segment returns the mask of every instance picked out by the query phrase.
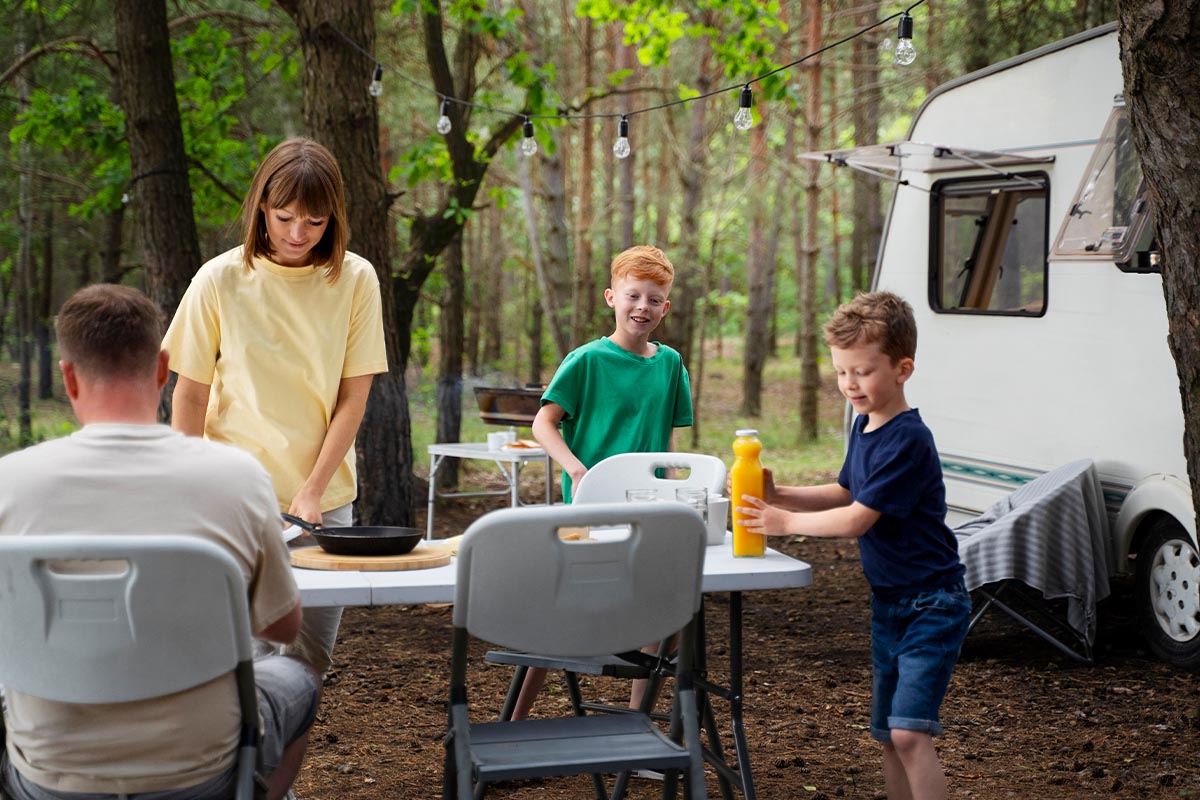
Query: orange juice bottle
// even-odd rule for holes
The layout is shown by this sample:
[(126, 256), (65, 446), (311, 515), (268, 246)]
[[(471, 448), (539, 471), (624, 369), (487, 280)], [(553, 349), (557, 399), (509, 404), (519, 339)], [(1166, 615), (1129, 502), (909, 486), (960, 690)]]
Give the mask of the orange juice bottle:
[[(731, 470), (733, 508), (743, 504), (742, 495), (749, 495), (762, 499), (764, 491), (763, 466), (759, 458), (762, 446), (755, 429), (741, 429), (736, 431), (736, 438), (733, 443), (735, 460)], [(744, 516), (734, 510), (733, 517), (733, 556), (738, 557), (761, 557), (765, 555), (765, 535), (747, 532), (741, 523)]]

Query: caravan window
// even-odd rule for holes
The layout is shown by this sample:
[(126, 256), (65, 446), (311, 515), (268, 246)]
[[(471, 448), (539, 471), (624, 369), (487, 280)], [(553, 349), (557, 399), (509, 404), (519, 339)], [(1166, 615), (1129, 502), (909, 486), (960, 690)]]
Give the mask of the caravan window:
[(1111, 114), (1070, 206), (1053, 250), (1054, 258), (1084, 257), (1090, 260), (1111, 259), (1119, 264), (1129, 264), (1136, 249), (1147, 249), (1148, 242), (1142, 241), (1153, 236), (1141, 167), (1135, 151), (1127, 110), (1122, 103)]
[(1045, 172), (1019, 175), (946, 180), (935, 183), (931, 193), (931, 241), (930, 304), (937, 312), (1041, 316), (1045, 311), (1048, 237), (1048, 182)]

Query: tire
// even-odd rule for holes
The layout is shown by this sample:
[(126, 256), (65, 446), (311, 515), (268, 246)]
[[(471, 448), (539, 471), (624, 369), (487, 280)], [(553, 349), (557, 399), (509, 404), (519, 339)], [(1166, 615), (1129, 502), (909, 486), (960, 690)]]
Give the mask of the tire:
[(1144, 635), (1151, 650), (1161, 659), (1177, 666), (1195, 670), (1200, 668), (1200, 557), (1189, 534), (1174, 519), (1159, 519), (1152, 524), (1138, 552), (1136, 563), (1138, 607)]

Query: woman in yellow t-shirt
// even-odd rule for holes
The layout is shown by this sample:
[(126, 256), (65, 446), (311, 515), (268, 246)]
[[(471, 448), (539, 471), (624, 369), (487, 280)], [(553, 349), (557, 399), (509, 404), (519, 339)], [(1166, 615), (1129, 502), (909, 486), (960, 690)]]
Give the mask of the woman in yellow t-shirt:
[[(254, 177), (242, 209), (243, 244), (210, 260), (195, 274), (164, 339), (172, 370), (179, 374), (173, 397), (173, 428), (184, 433), (234, 445), (255, 455), (271, 474), (281, 511), (331, 526), (350, 525), (357, 489), (353, 446), (374, 375), (388, 370), (378, 280), (371, 263), (345, 250), (349, 237), (341, 172), (330, 151), (312, 140), (297, 138), (283, 141), (266, 156)], [(322, 636), (326, 671), (337, 625), (337, 619)]]

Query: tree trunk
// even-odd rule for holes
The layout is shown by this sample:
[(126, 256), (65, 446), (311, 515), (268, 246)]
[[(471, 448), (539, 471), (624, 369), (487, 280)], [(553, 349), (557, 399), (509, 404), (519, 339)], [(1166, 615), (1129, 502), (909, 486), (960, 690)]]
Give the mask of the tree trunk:
[[(627, 158), (618, 160), (616, 168), (619, 182), (617, 216), (619, 220), (619, 231), (618, 238), (620, 251), (633, 246), (636, 205), (634, 179), (634, 168), (638, 153), (636, 146)], [(616, 43), (617, 70), (636, 70), (636, 60), (633, 56), (633, 47), (622, 43)], [(630, 110), (630, 96), (626, 93), (620, 96), (619, 111), (624, 114)], [(631, 142), (636, 141), (637, 134), (631, 122)], [(636, 122), (646, 123), (644, 117)], [(616, 160), (610, 153), (608, 159)]]
[(53, 211), (52, 205), (47, 204), (43, 224), (43, 255), (41, 269), (38, 276), (40, 280), (36, 295), (37, 309), (35, 317), (35, 327), (38, 363), (38, 397), (42, 400), (53, 399), (53, 372), (54, 362), (52, 358), (50, 328), (52, 321), (52, 293), (54, 266), (53, 242), (54, 238)]
[(176, 96), (165, 0), (115, 0), (113, 7), (116, 41), (120, 59), (121, 104), (126, 116), (125, 128), (130, 148), (130, 192), (141, 232), (147, 293), (170, 319), (195, 270), (200, 266), (201, 258), (194, 218), (187, 159)]
[[(576, 192), (579, 198), (579, 209), (575, 243), (575, 256), (572, 286), (572, 341), (576, 346), (593, 338), (597, 291), (593, 275), (593, 197), (595, 160), (594, 147), (594, 124), (592, 120), (581, 120), (580, 125), (580, 157)], [(581, 21), (583, 46), (582, 87), (594, 86), (594, 27), (590, 18)]]
[[(870, 285), (882, 232), (882, 216), (879, 179), (854, 170), (852, 179), (854, 225), (851, 240), (850, 281), (853, 292), (863, 291)], [(854, 105), (852, 114), (854, 130), (854, 146), (877, 144), (881, 101), (879, 60), (876, 55), (877, 38), (865, 36), (854, 40), (855, 55), (852, 71)], [(877, 7), (863, 10), (857, 18), (857, 25), (864, 27), (872, 22), (877, 11)]]
[(116, 209), (104, 215), (104, 223), (102, 247), (99, 254), (100, 260), (100, 282), (109, 283), (116, 283), (120, 281), (123, 273), (121, 262), (123, 250), (123, 227), (126, 207), (122, 205)]
[(1200, 18), (1193, 3), (1180, 0), (1119, 0), (1118, 5), (1121, 59), (1124, 77), (1124, 94), (1129, 103), (1133, 137), (1150, 194), (1160, 243), (1163, 286), (1169, 327), (1168, 342), (1177, 367), (1184, 420), (1184, 444), (1194, 508), (1200, 512), (1200, 287), (1196, 265), (1200, 263), (1200, 183), (1195, 168), (1195, 155), (1200, 142), (1200, 107), (1193, 101), (1200, 93)]
[[(697, 320), (698, 310), (704, 298), (705, 290), (703, 278), (697, 273), (696, 266), (702, 263), (700, 252), (701, 234), (699, 216), (705, 188), (704, 173), (707, 138), (708, 100), (699, 100), (691, 104), (688, 133), (688, 157), (679, 170), (682, 194), (680, 212), (680, 255), (672, 306), (679, 313), (676, 329), (676, 340), (684, 365), (691, 374), (699, 364), (692, 348), (698, 337)], [(710, 67), (712, 50), (706, 45), (701, 54), (695, 90), (702, 94), (711, 90)], [(699, 398), (697, 386), (693, 383), (693, 406), (695, 410)]]
[[(535, 202), (532, 175), (532, 159), (521, 156), (518, 160), (518, 182), (522, 191), (522, 204), (524, 211), (529, 250), (532, 260), (537, 283), (538, 314), (549, 327), (552, 341), (560, 361), (570, 351), (565, 322), (556, 311), (562, 307), (558, 284), (552, 280), (545, 253), (542, 248), (539, 233), (537, 206)], [(542, 328), (539, 324), (539, 336)]]
[(965, 8), (966, 34), (962, 42), (964, 68), (966, 72), (972, 72), (986, 67), (990, 62), (990, 45), (988, 37), (988, 7), (987, 0), (965, 0)]
[[(436, 442), (461, 442), (462, 406), (463, 333), (464, 329), (463, 311), (465, 298), (462, 233), (445, 249), (443, 258), (445, 283), (445, 289), (441, 306), (437, 398), (437, 419)], [(447, 459), (438, 472), (438, 484), (440, 489), (450, 489), (458, 484), (458, 459)]]
[[(21, 227), (20, 240), (13, 293), (16, 305), (17, 329), (17, 351), (19, 363), (19, 376), (17, 388), (18, 402), (18, 442), (22, 448), (33, 443), (31, 405), (32, 312), (31, 301), (33, 282), (33, 234), (34, 222), (31, 150), (28, 141), (23, 141), (18, 150), (22, 167), (18, 179), (18, 216)], [(29, 83), (23, 72), (17, 75), (17, 93), (20, 106), (26, 107), (29, 97)], [(25, 27), (23, 24), (17, 51), (18, 58), (25, 52)]]
[[(804, 235), (805, 242), (802, 252), (797, 253), (797, 263), (803, 267), (797, 282), (800, 292), (801, 343), (800, 426), (801, 440), (816, 440), (818, 433), (818, 399), (820, 382), (818, 369), (816, 295), (819, 247), (818, 242), (818, 212), (820, 200), (819, 175), (820, 164), (810, 160), (807, 165)], [(822, 97), (822, 68), (820, 58), (813, 58), (808, 64), (806, 111), (807, 150), (813, 151), (819, 148), (822, 125), (820, 120)], [(820, 0), (808, 0), (808, 49), (815, 52), (821, 40), (822, 20)]]
[(485, 299), (486, 306), (483, 310), (484, 319), (482, 325), (484, 332), (483, 360), (490, 368), (499, 365), (502, 354), (502, 310), (504, 297), (502, 211), (494, 208), (487, 213), (486, 222), (486, 245), (484, 249), (485, 279), (486, 287), (482, 294)]
[(744, 350), (742, 414), (756, 419), (761, 412), (762, 378), (767, 356), (771, 277), (768, 272), (774, 267), (767, 261), (764, 234), (768, 227), (766, 199), (760, 189), (766, 179), (767, 161), (767, 139), (765, 125), (759, 124), (749, 130), (750, 147), (749, 166), (747, 171), (748, 195), (747, 201), (750, 206), (750, 228), (747, 234), (746, 270), (748, 278), (748, 301)]

